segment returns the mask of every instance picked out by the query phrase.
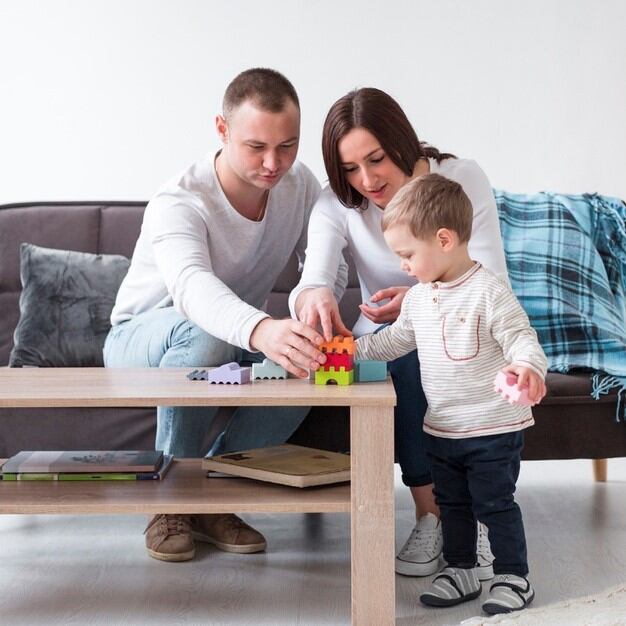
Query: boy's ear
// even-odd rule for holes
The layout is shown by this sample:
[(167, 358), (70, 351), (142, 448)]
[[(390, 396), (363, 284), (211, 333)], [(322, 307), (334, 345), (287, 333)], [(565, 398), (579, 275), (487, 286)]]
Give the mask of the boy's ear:
[(216, 115), (215, 122), (217, 133), (220, 139), (224, 144), (228, 143), (228, 123), (222, 115)]
[(436, 234), (437, 241), (442, 251), (446, 252), (454, 248), (458, 241), (458, 237), (455, 231), (451, 230), (447, 228), (440, 228)]

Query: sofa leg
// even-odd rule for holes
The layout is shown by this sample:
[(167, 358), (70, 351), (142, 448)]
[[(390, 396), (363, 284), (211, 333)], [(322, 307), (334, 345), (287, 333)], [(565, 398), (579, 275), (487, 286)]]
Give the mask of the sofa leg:
[(607, 459), (592, 459), (593, 467), (594, 478), (596, 482), (606, 482), (607, 478), (607, 471), (608, 463)]

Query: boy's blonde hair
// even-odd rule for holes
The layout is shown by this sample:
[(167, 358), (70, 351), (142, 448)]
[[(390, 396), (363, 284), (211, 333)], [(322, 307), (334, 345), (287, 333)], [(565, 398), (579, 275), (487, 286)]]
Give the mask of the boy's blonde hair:
[(462, 243), (469, 241), (472, 227), (473, 213), (471, 202), (460, 184), (438, 174), (433, 173), (418, 177), (412, 180), (402, 187), (388, 204), (384, 211), (382, 222), (383, 231), (400, 223), (407, 225), (415, 238), (422, 239), (435, 235), (440, 228), (446, 228), (455, 231)]

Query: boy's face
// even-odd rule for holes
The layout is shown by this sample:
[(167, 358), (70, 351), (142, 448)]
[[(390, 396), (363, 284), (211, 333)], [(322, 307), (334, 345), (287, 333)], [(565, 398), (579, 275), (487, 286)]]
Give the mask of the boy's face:
[(300, 113), (296, 105), (288, 99), (283, 110), (276, 113), (258, 109), (251, 100), (245, 101), (233, 111), (228, 121), (219, 115), (216, 121), (217, 129), (224, 146), (223, 154), (229, 167), (241, 182), (259, 189), (268, 190), (275, 186), (295, 162), (299, 141)]
[(421, 283), (433, 282), (446, 279), (446, 275), (451, 266), (451, 256), (448, 252), (450, 244), (455, 244), (448, 240), (443, 240), (440, 236), (441, 232), (450, 233), (443, 228), (436, 234), (420, 240), (414, 236), (406, 224), (399, 223), (393, 225), (384, 232), (384, 237), (388, 246), (401, 260), (401, 269)]

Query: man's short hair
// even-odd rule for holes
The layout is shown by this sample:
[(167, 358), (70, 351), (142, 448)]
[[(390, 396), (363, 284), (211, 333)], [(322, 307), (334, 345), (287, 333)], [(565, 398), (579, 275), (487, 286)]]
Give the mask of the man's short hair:
[(469, 241), (472, 227), (473, 211), (471, 202), (460, 184), (435, 173), (415, 178), (401, 188), (385, 208), (382, 223), (383, 232), (394, 225), (401, 224), (407, 225), (415, 238), (424, 239), (434, 235), (441, 227), (456, 231), (461, 242)]
[(275, 113), (284, 110), (286, 101), (291, 100), (299, 110), (299, 100), (296, 92), (291, 82), (279, 72), (268, 68), (252, 68), (242, 72), (233, 79), (226, 89), (223, 100), (223, 116), (228, 119), (232, 112), (244, 102), (250, 100), (254, 105), (263, 110)]

